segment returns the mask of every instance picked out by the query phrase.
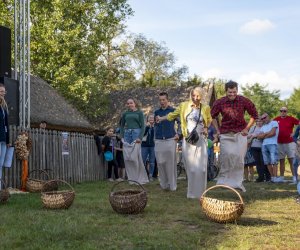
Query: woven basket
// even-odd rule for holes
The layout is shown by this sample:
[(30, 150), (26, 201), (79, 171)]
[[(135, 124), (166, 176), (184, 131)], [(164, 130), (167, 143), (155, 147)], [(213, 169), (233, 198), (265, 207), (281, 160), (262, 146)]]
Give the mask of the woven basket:
[(6, 187), (6, 186), (5, 182), (1, 179), (0, 180), (0, 184), (1, 186), (3, 182), (4, 188), (5, 189), (1, 189), (0, 192), (0, 204), (2, 204), (6, 203), (10, 196), (10, 194)]
[(119, 182), (113, 186), (111, 191), (109, 195), (109, 200), (112, 207), (115, 212), (122, 214), (137, 214), (143, 211), (147, 203), (147, 195), (146, 191), (142, 185), (136, 181), (128, 180), (129, 182), (139, 184), (137, 185), (141, 188), (140, 190), (132, 189), (128, 189), (124, 190), (114, 191), (115, 187), (121, 183), (126, 182), (126, 181)]
[(57, 182), (55, 183), (61, 182), (68, 185), (69, 186), (71, 190), (52, 191), (42, 192), (41, 194), (41, 198), (43, 206), (44, 207), (50, 209), (65, 209), (69, 208), (72, 204), (74, 200), (75, 196), (75, 192), (72, 186), (68, 183), (62, 180), (51, 180), (47, 182), (44, 184), (49, 186), (50, 182)]
[[(224, 223), (233, 222), (239, 219), (242, 214), (244, 210), (244, 203), (242, 198), (240, 194), (234, 189), (228, 186), (224, 185), (216, 185), (207, 189), (202, 195), (200, 199), (200, 204), (202, 208), (202, 209), (208, 218), (213, 221), (220, 223)], [(215, 189), (216, 188), (225, 188), (230, 190), (234, 192), (239, 197), (240, 201), (231, 201), (221, 200), (214, 198), (207, 197), (205, 196), (209, 190)]]
[[(26, 190), (30, 192), (35, 193), (43, 191), (50, 191), (57, 190), (58, 188), (58, 186), (57, 182), (52, 182), (47, 185), (47, 187), (44, 187), (44, 184), (49, 181), (50, 177), (48, 173), (44, 170), (39, 169), (35, 169), (31, 171), (30, 171), (28, 175), (29, 177), (27, 178), (26, 185)], [(42, 174), (44, 174), (45, 175), (47, 180), (37, 179), (34, 178), (30, 178), (30, 175), (35, 172), (39, 172), (39, 175), (40, 179)]]

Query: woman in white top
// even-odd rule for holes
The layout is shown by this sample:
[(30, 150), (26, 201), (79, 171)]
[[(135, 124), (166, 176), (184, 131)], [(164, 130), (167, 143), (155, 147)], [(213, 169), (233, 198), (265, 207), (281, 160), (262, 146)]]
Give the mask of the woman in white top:
[(258, 177), (255, 182), (262, 182), (266, 181), (266, 182), (270, 181), (271, 177), (267, 167), (264, 163), (263, 161), (262, 150), (261, 151), (262, 145), (262, 141), (261, 139), (257, 139), (257, 135), (261, 132), (260, 131), (263, 124), (262, 120), (260, 118), (256, 120), (256, 125), (254, 126), (249, 130), (248, 139), (250, 142), (251, 152), (254, 158), (256, 163), (256, 167), (258, 175)]

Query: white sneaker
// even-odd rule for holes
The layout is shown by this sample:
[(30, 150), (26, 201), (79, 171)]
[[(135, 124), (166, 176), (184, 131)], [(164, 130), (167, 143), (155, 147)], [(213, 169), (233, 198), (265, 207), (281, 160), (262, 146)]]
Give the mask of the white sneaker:
[(278, 176), (280, 177), (276, 177), (276, 181), (274, 181), (278, 183), (285, 182), (284, 177), (285, 176)]
[(296, 185), (297, 183), (296, 176), (293, 176), (292, 182), (288, 184), (291, 185)]
[(113, 182), (114, 180), (115, 179), (109, 178), (108, 181)]
[(117, 182), (120, 182), (124, 180), (121, 178), (116, 179)]

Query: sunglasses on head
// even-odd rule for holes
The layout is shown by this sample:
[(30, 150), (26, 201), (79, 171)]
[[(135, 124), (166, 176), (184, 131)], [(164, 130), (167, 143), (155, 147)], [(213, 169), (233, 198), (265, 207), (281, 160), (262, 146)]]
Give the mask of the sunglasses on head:
[(287, 110), (280, 110), (280, 112), (287, 112)]
[(260, 118), (262, 119), (260, 120), (263, 120), (267, 118), (269, 116), (265, 116)]

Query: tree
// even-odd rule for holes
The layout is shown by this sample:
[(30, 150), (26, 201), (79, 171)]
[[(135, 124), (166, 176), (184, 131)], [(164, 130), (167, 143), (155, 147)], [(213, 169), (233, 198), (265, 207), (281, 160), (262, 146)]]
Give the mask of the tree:
[(132, 68), (140, 79), (140, 85), (153, 87), (154, 86), (167, 86), (172, 85), (179, 84), (182, 79), (188, 71), (186, 65), (179, 68), (176, 68), (175, 65), (176, 60), (174, 54), (170, 52), (163, 42), (159, 43), (155, 41), (147, 39), (144, 35), (140, 34), (136, 35), (132, 33), (124, 46), (127, 48), (129, 59), (132, 60)]
[[(117, 59), (114, 43), (114, 39), (124, 32), (126, 18), (133, 14), (132, 10), (125, 0), (58, 0), (54, 1), (50, 0), (31, 0), (31, 65), (32, 73), (39, 76), (48, 82), (57, 89), (78, 108), (82, 111), (90, 118), (96, 117), (102, 111), (97, 107), (101, 106), (105, 93), (109, 92), (116, 83), (122, 68), (122, 61)], [(8, 14), (0, 15), (0, 23), (7, 22), (9, 27), (13, 27), (13, 18), (7, 19)], [(7, 5), (0, 4), (1, 12), (4, 8), (12, 10), (13, 0), (9, 0)], [(124, 76), (131, 75), (123, 73)]]
[(287, 104), (289, 111), (290, 114), (295, 115), (299, 120), (300, 118), (300, 88), (295, 88), (289, 99), (287, 100)]
[(265, 112), (269, 114), (270, 117), (274, 117), (278, 115), (278, 111), (279, 109), (283, 104), (283, 102), (279, 99), (280, 95), (280, 91), (278, 90), (270, 91), (266, 89), (268, 85), (262, 85), (258, 83), (256, 83), (252, 85), (247, 84), (245, 87), (241, 87), (243, 95), (249, 98), (255, 105), (259, 114), (261, 114)]

